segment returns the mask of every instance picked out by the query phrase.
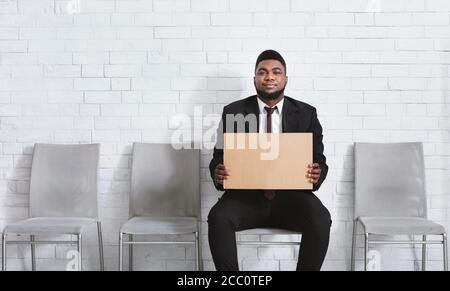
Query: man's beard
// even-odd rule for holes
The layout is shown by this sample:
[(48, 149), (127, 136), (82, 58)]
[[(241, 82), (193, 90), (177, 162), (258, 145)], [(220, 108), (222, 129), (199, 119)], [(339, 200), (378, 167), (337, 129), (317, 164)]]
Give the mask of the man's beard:
[(255, 84), (255, 88), (257, 92), (258, 96), (259, 96), (264, 100), (269, 100), (267, 101), (274, 100), (275, 100), (281, 96), (284, 92), (285, 91), (285, 87), (284, 87), (280, 90), (270, 93), (268, 93), (257, 88)]

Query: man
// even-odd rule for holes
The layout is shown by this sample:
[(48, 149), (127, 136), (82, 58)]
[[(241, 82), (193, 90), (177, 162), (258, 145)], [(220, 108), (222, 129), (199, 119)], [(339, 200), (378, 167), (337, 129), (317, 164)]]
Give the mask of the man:
[[(320, 270), (328, 248), (331, 220), (329, 212), (317, 197), (310, 190), (227, 190), (210, 211), (208, 218), (210, 248), (216, 269), (222, 271), (238, 271), (238, 262), (235, 232), (247, 229), (261, 227), (281, 228), (301, 232), (302, 238), (297, 266), (297, 270)], [(223, 190), (223, 181), (233, 174), (228, 172), (223, 162), (223, 132), (285, 132), (313, 132), (313, 162), (305, 174), (313, 185), (313, 191), (318, 190), (327, 175), (328, 167), (323, 153), (322, 128), (318, 120), (315, 108), (307, 104), (283, 95), (288, 79), (286, 72), (286, 64), (282, 56), (277, 52), (270, 49), (261, 53), (257, 59), (255, 69), (254, 84), (258, 95), (234, 102), (224, 107), (221, 123), (218, 130), (217, 142), (209, 168), (217, 190)], [(227, 118), (240, 115), (244, 116), (248, 122), (243, 128), (238, 128), (234, 123), (230, 128)], [(256, 124), (252, 124), (250, 116), (255, 116)]]

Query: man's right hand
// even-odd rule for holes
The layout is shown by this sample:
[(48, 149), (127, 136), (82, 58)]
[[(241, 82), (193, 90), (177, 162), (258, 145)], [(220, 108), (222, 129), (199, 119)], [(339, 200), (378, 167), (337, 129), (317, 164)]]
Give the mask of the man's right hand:
[(223, 181), (226, 180), (229, 175), (229, 173), (228, 172), (223, 164), (218, 164), (215, 169), (214, 174), (215, 172), (215, 180), (216, 184), (220, 184), (223, 185)]

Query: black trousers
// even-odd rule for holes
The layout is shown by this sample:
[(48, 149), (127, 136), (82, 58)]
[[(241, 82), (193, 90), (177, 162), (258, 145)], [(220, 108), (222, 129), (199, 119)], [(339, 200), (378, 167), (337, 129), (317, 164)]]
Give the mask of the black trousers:
[(308, 270), (320, 270), (328, 248), (331, 223), (330, 213), (317, 197), (310, 191), (289, 190), (277, 191), (276, 197), (272, 200), (268, 201), (261, 190), (228, 190), (211, 209), (208, 216), (209, 244), (216, 269), (220, 271), (235, 271), (239, 270), (235, 232), (251, 228), (268, 227), (280, 228), (302, 232), (302, 238), (297, 265), (297, 271)]

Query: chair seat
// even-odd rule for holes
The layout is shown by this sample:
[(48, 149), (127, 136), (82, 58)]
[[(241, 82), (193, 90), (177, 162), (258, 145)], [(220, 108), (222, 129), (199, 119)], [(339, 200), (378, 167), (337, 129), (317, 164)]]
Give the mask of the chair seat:
[(238, 231), (237, 234), (242, 235), (288, 235), (301, 234), (298, 232), (292, 231), (284, 229), (272, 228), (254, 228), (246, 230)]
[(134, 217), (129, 220), (123, 225), (121, 229), (121, 233), (141, 235), (162, 234), (184, 234), (197, 232), (198, 228), (197, 219), (193, 217)]
[(8, 234), (78, 234), (82, 233), (83, 229), (90, 224), (97, 222), (94, 218), (66, 217), (36, 217), (12, 223), (6, 226), (3, 233)]
[(446, 232), (443, 226), (434, 222), (424, 218), (412, 217), (359, 217), (360, 222), (362, 223), (365, 228), (365, 232), (373, 234), (380, 234), (393, 235), (400, 234), (442, 234)]

